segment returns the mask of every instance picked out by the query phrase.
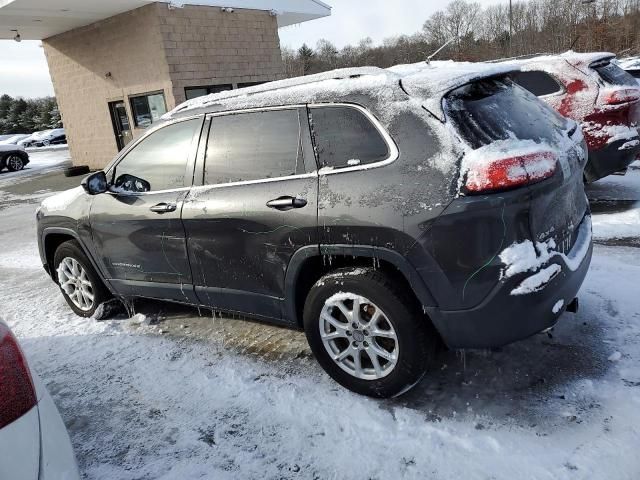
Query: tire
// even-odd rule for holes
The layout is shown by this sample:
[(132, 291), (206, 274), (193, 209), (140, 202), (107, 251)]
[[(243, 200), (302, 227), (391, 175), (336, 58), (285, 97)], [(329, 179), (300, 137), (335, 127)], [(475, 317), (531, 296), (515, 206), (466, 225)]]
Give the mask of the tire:
[(47, 146), (49, 146), (51, 142), (48, 140), (43, 140), (42, 145), (46, 147)]
[[(434, 359), (438, 344), (438, 337), (429, 320), (418, 307), (417, 301), (401, 291), (385, 274), (372, 269), (350, 268), (338, 270), (321, 278), (311, 289), (306, 300), (304, 310), (304, 327), (308, 342), (316, 358), (325, 371), (339, 384), (356, 393), (377, 398), (386, 398), (400, 395), (411, 389), (423, 376)], [(358, 328), (354, 329), (338, 304), (353, 313), (354, 298), (360, 303)], [(351, 352), (341, 361), (334, 360), (334, 356), (345, 355), (346, 350)], [(356, 373), (356, 356), (360, 357), (361, 371)], [(339, 323), (325, 321), (327, 314)], [(327, 335), (336, 339), (322, 338)], [(378, 365), (374, 365), (374, 356)]]
[[(60, 245), (54, 254), (54, 264), (55, 278), (67, 303), (76, 314), (82, 317), (91, 317), (102, 303), (110, 299), (111, 295), (105, 286), (89, 260), (80, 246), (74, 239)], [(72, 279), (70, 283), (65, 287), (61, 282)], [(81, 290), (75, 297), (76, 290)], [(94, 297), (89, 302), (89, 295)], [(84, 276), (79, 272), (85, 271)], [(76, 264), (78, 268), (72, 268)], [(81, 285), (80, 289), (75, 285)]]
[(86, 166), (79, 166), (69, 167), (64, 170), (64, 173), (65, 177), (71, 177), (89, 174), (90, 173), (90, 169), (89, 167), (85, 165)]
[(15, 153), (11, 153), (6, 156), (4, 162), (7, 168), (11, 172), (16, 172), (22, 170), (25, 166), (25, 162), (21, 155)]

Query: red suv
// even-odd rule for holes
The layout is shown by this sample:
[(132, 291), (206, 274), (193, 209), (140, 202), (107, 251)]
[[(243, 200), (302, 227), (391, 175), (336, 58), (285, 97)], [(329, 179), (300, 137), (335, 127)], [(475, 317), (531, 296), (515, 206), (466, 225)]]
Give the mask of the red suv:
[(638, 131), (640, 120), (640, 88), (635, 79), (613, 62), (615, 55), (608, 53), (582, 53), (569, 52), (560, 55), (538, 56), (509, 62), (518, 65), (522, 71), (513, 75), (514, 81), (530, 91), (555, 108), (559, 113), (580, 123), (589, 149), (589, 161), (585, 170), (585, 182), (592, 182), (618, 171), (625, 170), (640, 153), (640, 138)]

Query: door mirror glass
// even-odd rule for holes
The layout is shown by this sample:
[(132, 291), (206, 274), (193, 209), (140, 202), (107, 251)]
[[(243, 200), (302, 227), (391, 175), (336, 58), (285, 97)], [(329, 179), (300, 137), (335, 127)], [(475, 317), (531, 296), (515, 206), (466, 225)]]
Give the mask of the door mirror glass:
[(128, 174), (123, 174), (118, 177), (115, 182), (111, 190), (116, 193), (143, 193), (151, 191), (151, 186), (149, 182), (145, 180), (135, 176)]
[(104, 193), (108, 190), (108, 183), (106, 175), (103, 171), (99, 171), (87, 177), (83, 180), (81, 184), (85, 191), (90, 195), (96, 195)]

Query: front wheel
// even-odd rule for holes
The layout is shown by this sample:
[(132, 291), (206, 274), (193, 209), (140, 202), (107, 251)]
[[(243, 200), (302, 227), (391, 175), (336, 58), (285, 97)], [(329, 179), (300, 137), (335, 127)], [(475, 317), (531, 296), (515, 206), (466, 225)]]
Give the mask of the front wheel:
[(13, 154), (8, 156), (5, 160), (5, 165), (6, 163), (7, 169), (11, 172), (15, 172), (19, 171), (23, 169), (25, 165), (24, 161), (18, 154)]
[(97, 308), (111, 296), (79, 244), (72, 240), (64, 243), (57, 249), (54, 258), (54, 266), (57, 277), (57, 282), (67, 303), (76, 314), (83, 317), (89, 317), (93, 316)]
[(305, 332), (312, 351), (320, 364), (333, 379), (346, 388), (360, 394), (380, 398), (396, 396), (409, 390), (421, 379), (437, 352), (437, 336), (424, 314), (418, 309), (414, 300), (403, 293), (387, 276), (373, 269), (341, 269), (322, 278), (313, 286), (306, 300), (304, 311), (304, 322)]

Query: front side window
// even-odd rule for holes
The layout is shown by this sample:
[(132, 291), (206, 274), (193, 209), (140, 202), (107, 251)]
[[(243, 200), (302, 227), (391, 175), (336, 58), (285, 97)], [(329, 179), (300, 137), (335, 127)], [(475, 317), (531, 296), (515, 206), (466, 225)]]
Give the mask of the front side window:
[(311, 120), (313, 134), (321, 167), (342, 168), (352, 166), (364, 165), (383, 161), (389, 158), (390, 154), (389, 147), (379, 130), (374, 125), (360, 110), (347, 106), (311, 107)]
[(242, 113), (213, 117), (208, 141), (205, 171), (205, 183), (211, 185), (285, 177), (305, 172), (301, 134), (303, 121), (298, 109)]
[(143, 192), (167, 190), (185, 187), (191, 184), (191, 179), (187, 180), (185, 176), (186, 169), (193, 143), (202, 123), (202, 119), (194, 119), (173, 124), (158, 130), (143, 140), (129, 152), (123, 160), (116, 165), (113, 185), (116, 191)]
[(525, 71), (512, 74), (512, 78), (515, 82), (535, 95), (540, 96), (548, 95), (558, 93), (563, 91), (563, 87), (552, 76), (545, 72), (539, 71)]
[(163, 93), (157, 93), (155, 94), (143, 95), (130, 98), (135, 127), (146, 128), (155, 122), (156, 122), (167, 112), (165, 98)]

